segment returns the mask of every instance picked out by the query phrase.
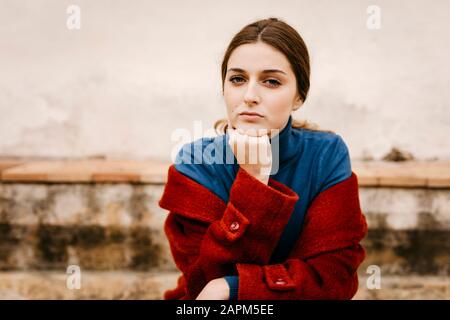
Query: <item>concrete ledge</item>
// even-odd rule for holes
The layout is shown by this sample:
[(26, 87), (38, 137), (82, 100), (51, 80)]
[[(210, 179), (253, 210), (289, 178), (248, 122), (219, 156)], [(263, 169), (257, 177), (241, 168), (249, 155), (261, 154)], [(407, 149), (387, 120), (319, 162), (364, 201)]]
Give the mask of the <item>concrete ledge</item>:
[[(81, 289), (73, 290), (68, 289), (66, 285), (67, 275), (64, 269), (54, 271), (0, 272), (0, 300), (9, 299), (106, 299), (148, 299), (152, 300), (161, 299), (164, 291), (175, 287), (179, 272), (159, 272), (155, 273), (122, 271), (110, 272), (86, 271), (81, 268)], [(450, 281), (448, 277), (430, 276), (381, 276), (381, 289), (369, 289), (367, 285), (367, 275), (360, 271), (359, 282), (359, 289), (353, 300), (414, 299), (427, 299), (446, 300), (450, 299)]]
[(61, 183), (76, 183), (109, 182), (144, 183), (159, 184), (165, 184), (169, 164), (146, 161), (92, 160), (68, 160), (64, 161), (40, 161), (18, 162), (6, 161), (8, 162), (0, 162), (0, 181), (7, 182), (38, 182)]
[(369, 289), (367, 285), (367, 276), (359, 272), (359, 290), (352, 300), (395, 300), (399, 299), (404, 300), (450, 300), (450, 277), (446, 276), (385, 276), (381, 275), (381, 289)]
[(58, 299), (101, 299), (114, 300), (125, 299), (136, 300), (140, 299), (153, 300), (160, 300), (166, 290), (174, 288), (179, 274), (178, 272), (139, 272), (121, 271), (109, 272), (87, 271), (81, 269), (81, 287), (78, 289), (68, 289), (66, 283), (68, 276), (65, 269), (54, 271), (0, 272), (0, 300)]
[(362, 187), (390, 187), (413, 188), (450, 188), (450, 162), (427, 162), (415, 161), (393, 162), (378, 161), (368, 162), (361, 162), (353, 161), (352, 165), (354, 172), (358, 175), (359, 185)]
[[(2, 160), (0, 164), (0, 181), (7, 182), (32, 182), (65, 183), (119, 182), (134, 183), (164, 184), (167, 178), (167, 171), (170, 164), (151, 161), (109, 160), (80, 160), (50, 161), (12, 161)], [(358, 176), (360, 187), (390, 187), (413, 188), (450, 188), (450, 162), (422, 162), (418, 161), (388, 162), (380, 161), (366, 162), (352, 161), (352, 169)]]

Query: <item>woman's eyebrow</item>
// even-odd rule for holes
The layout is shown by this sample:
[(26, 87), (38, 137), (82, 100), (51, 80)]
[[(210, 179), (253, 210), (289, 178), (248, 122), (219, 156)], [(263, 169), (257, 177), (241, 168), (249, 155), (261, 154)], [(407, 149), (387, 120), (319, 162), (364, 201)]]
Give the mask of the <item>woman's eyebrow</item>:
[[(264, 70), (260, 72), (264, 74), (269, 73), (281, 73), (285, 75), (287, 75), (286, 73), (280, 70), (276, 69), (266, 69), (268, 70)], [(227, 70), (229, 71), (233, 71), (237, 72), (246, 73), (246, 71), (240, 68), (231, 68)]]

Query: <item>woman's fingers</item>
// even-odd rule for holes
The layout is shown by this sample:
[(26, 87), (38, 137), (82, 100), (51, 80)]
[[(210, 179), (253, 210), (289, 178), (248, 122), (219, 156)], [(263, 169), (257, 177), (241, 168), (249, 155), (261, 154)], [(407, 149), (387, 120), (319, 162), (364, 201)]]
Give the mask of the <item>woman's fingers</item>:
[(266, 134), (265, 136), (259, 137), (258, 140), (259, 163), (263, 166), (267, 166), (271, 167), (272, 163), (272, 150), (269, 138)]
[(229, 144), (233, 151), (239, 164), (253, 164), (261, 166), (271, 166), (271, 162), (272, 158), (270, 141), (268, 135), (258, 136), (251, 136), (239, 133), (239, 129), (235, 130), (229, 130)]

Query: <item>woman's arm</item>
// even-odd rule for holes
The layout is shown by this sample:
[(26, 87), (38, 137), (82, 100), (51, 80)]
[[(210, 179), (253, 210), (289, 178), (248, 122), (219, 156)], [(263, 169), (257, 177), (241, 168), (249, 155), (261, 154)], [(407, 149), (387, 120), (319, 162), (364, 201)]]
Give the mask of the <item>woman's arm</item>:
[(287, 300), (291, 299), (300, 300), (313, 299), (317, 300), (332, 299), (351, 299), (355, 294), (358, 288), (358, 280), (357, 269), (365, 257), (365, 250), (359, 245), (343, 249), (339, 249), (335, 252), (323, 253), (318, 256), (306, 260), (298, 259), (288, 259), (283, 264), (266, 265), (262, 266), (253, 264), (238, 263), (237, 267), (239, 274), (239, 300)]
[(365, 252), (359, 243), (367, 233), (367, 226), (365, 218), (360, 209), (356, 175), (352, 174), (350, 178), (332, 187), (318, 195), (310, 207), (306, 216), (304, 228), (300, 237), (290, 256), (285, 262), (277, 264), (262, 264), (236, 263), (239, 276), (239, 299), (351, 299), (357, 291), (358, 285), (357, 269), (365, 257)]
[[(235, 267), (237, 262), (243, 262), (264, 264), (268, 263), (271, 254), (292, 212), (298, 197), (294, 192), (282, 184), (271, 180), (268, 186), (260, 182), (244, 170), (240, 169), (230, 191), (230, 197), (221, 217), (211, 222), (203, 222), (193, 217), (193, 213), (188, 210), (184, 210), (170, 211), (165, 224), (165, 232), (169, 241), (175, 262), (185, 276), (189, 295), (194, 298), (209, 281), (228, 275), (238, 273)], [(169, 201), (171, 197), (167, 193), (160, 201), (161, 207), (170, 209), (174, 205)], [(177, 177), (182, 180), (188, 177)], [(173, 176), (178, 173), (171, 171)], [(195, 196), (191, 201), (196, 201)], [(177, 191), (172, 189), (172, 193)]]

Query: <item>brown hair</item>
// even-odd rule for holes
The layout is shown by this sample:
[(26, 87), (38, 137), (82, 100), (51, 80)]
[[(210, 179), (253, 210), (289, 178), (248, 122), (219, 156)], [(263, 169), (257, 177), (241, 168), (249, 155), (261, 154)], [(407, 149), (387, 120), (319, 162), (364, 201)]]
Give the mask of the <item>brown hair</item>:
[[(254, 22), (246, 26), (233, 37), (224, 55), (221, 69), (222, 83), (222, 93), (224, 89), (224, 85), (227, 69), (228, 61), (233, 51), (240, 45), (261, 41), (273, 47), (283, 53), (289, 61), (296, 78), (297, 84), (297, 89), (300, 97), (303, 102), (306, 100), (310, 85), (310, 67), (308, 50), (302, 38), (296, 30), (286, 23), (276, 18), (269, 18)], [(302, 128), (310, 130), (319, 131), (331, 132), (333, 131), (320, 129), (317, 124), (311, 123), (306, 120), (299, 121), (293, 119), (292, 124), (292, 128)], [(217, 121), (214, 125), (215, 130), (220, 134), (226, 133), (228, 122), (225, 118)]]

